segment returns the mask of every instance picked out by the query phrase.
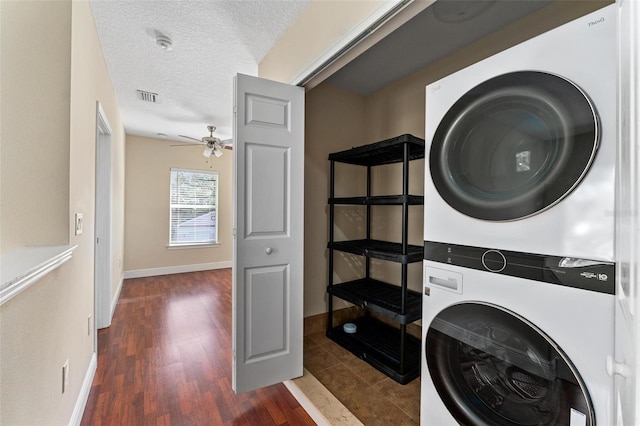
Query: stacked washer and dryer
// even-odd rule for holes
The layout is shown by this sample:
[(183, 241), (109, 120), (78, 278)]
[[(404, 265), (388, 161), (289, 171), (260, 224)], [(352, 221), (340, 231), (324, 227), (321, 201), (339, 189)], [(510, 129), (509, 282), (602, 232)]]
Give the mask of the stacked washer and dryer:
[(614, 423), (613, 380), (606, 372), (607, 357), (613, 353), (614, 319), (614, 205), (615, 191), (617, 83), (616, 50), (616, 5), (611, 5), (504, 51), (426, 86), (425, 238), (421, 425), (610, 425)]

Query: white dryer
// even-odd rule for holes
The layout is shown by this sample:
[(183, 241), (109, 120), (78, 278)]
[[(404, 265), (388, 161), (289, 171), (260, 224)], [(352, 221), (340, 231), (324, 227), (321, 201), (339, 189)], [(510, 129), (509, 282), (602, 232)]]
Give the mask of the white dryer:
[(616, 5), (611, 5), (531, 39), (426, 86), (426, 137), (427, 159), (425, 166), (425, 240), (475, 246), (499, 247), (508, 250), (612, 261), (614, 257), (614, 203), (616, 148)]
[(425, 245), (421, 419), (422, 426), (463, 425), (613, 425), (613, 380), (606, 372), (607, 356), (613, 354), (615, 265), (614, 260), (617, 86), (616, 55), (616, 5), (611, 5), (504, 51), (431, 84), (426, 88)]
[(505, 275), (454, 265), (460, 261), (467, 264), (472, 258), (480, 265), (487, 250), (443, 245), (431, 248), (431, 256), (440, 259), (451, 258), (451, 263), (425, 261), (423, 308), (423, 346), (420, 417), (422, 426), (467, 425), (505, 426), (614, 425), (613, 380), (606, 372), (607, 356), (612, 354), (614, 309), (613, 283), (600, 281), (597, 289), (577, 289), (583, 284), (590, 286), (594, 283), (585, 276), (589, 274), (613, 274), (614, 264), (557, 266), (560, 259), (540, 256), (536, 266), (531, 257), (525, 266), (520, 258), (501, 251), (506, 263), (516, 267), (525, 275), (538, 274), (536, 280)]

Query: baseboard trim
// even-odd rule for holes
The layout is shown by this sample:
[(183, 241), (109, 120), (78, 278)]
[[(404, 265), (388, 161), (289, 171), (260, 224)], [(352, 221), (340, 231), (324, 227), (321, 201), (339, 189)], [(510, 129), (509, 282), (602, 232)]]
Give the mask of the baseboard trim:
[(97, 354), (93, 352), (89, 365), (78, 396), (69, 424), (71, 426), (76, 426), (80, 425), (90, 393), (93, 380), (97, 367)]
[(124, 279), (134, 278), (138, 278), (154, 276), (201, 271), (208, 270), (229, 268), (232, 267), (232, 261), (224, 261), (222, 262), (216, 262), (199, 264), (172, 266), (168, 267), (144, 269), (125, 271), (124, 274)]
[(120, 278), (116, 292), (114, 296), (111, 301), (111, 307), (109, 321), (109, 325), (110, 325), (120, 296), (124, 279), (124, 273), (123, 273)]

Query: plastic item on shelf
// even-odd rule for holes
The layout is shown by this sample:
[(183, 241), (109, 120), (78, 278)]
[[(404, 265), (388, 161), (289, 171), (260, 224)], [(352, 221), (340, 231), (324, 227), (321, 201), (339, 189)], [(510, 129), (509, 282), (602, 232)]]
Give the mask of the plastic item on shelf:
[(356, 333), (357, 329), (357, 327), (355, 324), (351, 323), (345, 323), (343, 326), (343, 328), (344, 332), (348, 334), (352, 334)]

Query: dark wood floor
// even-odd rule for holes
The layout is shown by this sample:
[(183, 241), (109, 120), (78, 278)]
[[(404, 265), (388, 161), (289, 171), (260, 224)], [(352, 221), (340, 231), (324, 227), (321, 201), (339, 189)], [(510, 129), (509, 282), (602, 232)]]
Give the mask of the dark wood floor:
[(281, 383), (241, 395), (235, 395), (231, 388), (231, 269), (218, 270), (125, 280), (111, 326), (98, 332), (98, 366), (81, 425), (314, 425), (313, 421)]

